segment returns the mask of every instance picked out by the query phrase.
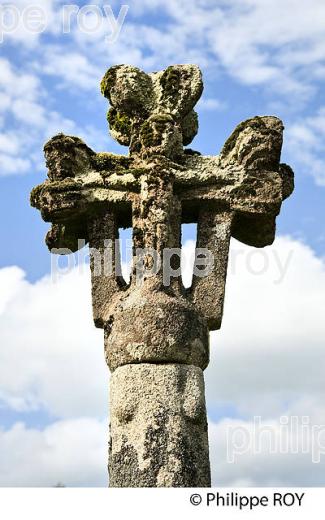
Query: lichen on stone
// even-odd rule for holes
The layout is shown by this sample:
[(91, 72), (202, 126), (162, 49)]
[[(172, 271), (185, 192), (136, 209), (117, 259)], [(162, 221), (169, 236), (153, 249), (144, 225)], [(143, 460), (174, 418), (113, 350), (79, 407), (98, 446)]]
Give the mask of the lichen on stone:
[(278, 171), (282, 145), (283, 125), (281, 120), (272, 116), (257, 116), (239, 124), (231, 135), (227, 140), (221, 152), (221, 161), (226, 165), (233, 163), (241, 164), (246, 168), (272, 170)]

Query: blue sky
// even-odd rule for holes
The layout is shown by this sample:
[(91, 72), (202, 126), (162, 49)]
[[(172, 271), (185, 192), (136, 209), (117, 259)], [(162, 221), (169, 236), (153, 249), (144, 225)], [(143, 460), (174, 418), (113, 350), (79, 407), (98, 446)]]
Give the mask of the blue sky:
[[(128, 152), (109, 137), (106, 120), (107, 102), (99, 93), (99, 81), (109, 66), (120, 63), (132, 64), (148, 72), (161, 69), (173, 63), (197, 63), (203, 71), (205, 90), (198, 107), (200, 131), (190, 147), (215, 156), (239, 121), (258, 115), (276, 115), (284, 121), (285, 129), (282, 161), (291, 165), (295, 172), (296, 188), (293, 196), (285, 202), (278, 223), (278, 241), (267, 252), (271, 267), (259, 276), (248, 270), (250, 250), (235, 242), (232, 247), (233, 254), (242, 247), (243, 256), (239, 267), (230, 274), (223, 331), (210, 339), (214, 353), (207, 374), (207, 391), (212, 437), (212, 459), (221, 458), (224, 448), (222, 433), (228, 420), (250, 421), (254, 413), (265, 416), (274, 425), (281, 414), (308, 414), (318, 424), (323, 418), (322, 400), (325, 390), (319, 370), (325, 364), (321, 349), (324, 343), (323, 314), (324, 308), (325, 196), (325, 103), (323, 86), (325, 74), (325, 6), (322, 0), (187, 0), (160, 0), (128, 1), (129, 8), (115, 42), (108, 42), (105, 36), (112, 36), (112, 25), (106, 17), (99, 23), (98, 12), (109, 3), (116, 19), (122, 6), (119, 2), (90, 2), (98, 6), (96, 17), (84, 19), (85, 23), (102, 25), (97, 31), (84, 31), (73, 16), (70, 34), (62, 34), (62, 8), (67, 2), (51, 0), (30, 2), (23, 0), (12, 3), (20, 13), (31, 5), (42, 7), (47, 17), (45, 32), (32, 34), (21, 24), (5, 36), (0, 48), (0, 219), (0, 276), (2, 291), (0, 302), (0, 366), (0, 454), (6, 453), (0, 461), (0, 485), (50, 485), (62, 480), (69, 485), (105, 485), (106, 396), (107, 376), (103, 363), (100, 331), (95, 331), (91, 323), (88, 271), (70, 273), (55, 286), (48, 277), (51, 265), (44, 239), (48, 226), (28, 203), (31, 188), (44, 180), (46, 173), (42, 152), (45, 141), (59, 131), (80, 136), (96, 151)], [(300, 458), (289, 473), (287, 458), (279, 455), (266, 463), (267, 468), (263, 483), (323, 484), (319, 465), (312, 468), (314, 477), (306, 477), (310, 462)], [(234, 468), (224, 463), (215, 474), (215, 483), (259, 485), (261, 476), (248, 467), (252, 457), (247, 456)], [(8, 469), (16, 460), (8, 451), (15, 451), (18, 442), (26, 447), (20, 456), (26, 464), (21, 476)], [(277, 258), (285, 262), (291, 250), (294, 254), (288, 271), (279, 285), (274, 283)], [(85, 432), (71, 452), (65, 433), (74, 440), (81, 422)], [(29, 454), (35, 444), (48, 462), (31, 462)], [(79, 478), (78, 447), (90, 455), (82, 467), (83, 480)], [(61, 465), (51, 455), (63, 447), (71, 453)], [(239, 379), (225, 381), (222, 365)], [(252, 330), (248, 323), (252, 318), (260, 324)], [(45, 447), (52, 442), (55, 448), (48, 455)], [(183, 241), (195, 238), (191, 228)], [(38, 463), (42, 465), (42, 477), (38, 477)], [(246, 404), (256, 400), (256, 408)], [(73, 316), (67, 325), (66, 314)], [(283, 374), (276, 363), (283, 364)], [(86, 3), (73, 2), (82, 8)]]

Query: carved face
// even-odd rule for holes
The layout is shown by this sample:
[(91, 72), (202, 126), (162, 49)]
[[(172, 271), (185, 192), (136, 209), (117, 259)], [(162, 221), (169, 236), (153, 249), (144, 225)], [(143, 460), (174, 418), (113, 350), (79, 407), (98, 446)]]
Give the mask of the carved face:
[(196, 134), (198, 129), (197, 116), (193, 109), (202, 93), (203, 87), (201, 73), (197, 66), (191, 65), (177, 65), (160, 72), (148, 75), (135, 67), (123, 65), (110, 68), (102, 79), (101, 90), (104, 96), (108, 98), (112, 107), (108, 113), (108, 120), (112, 137), (121, 144), (130, 146), (130, 153), (145, 156), (152, 154), (164, 155), (175, 160), (182, 152), (183, 145), (189, 144)]
[(236, 162), (246, 168), (271, 170), (278, 171), (282, 145), (283, 125), (281, 120), (275, 117), (268, 116), (256, 117), (240, 123), (225, 144), (222, 153), (222, 157), (225, 162)]
[(152, 155), (163, 155), (171, 159), (176, 159), (182, 153), (183, 147), (183, 143), (181, 130), (170, 114), (158, 114), (152, 116), (142, 125), (140, 133), (141, 154), (145, 157)]

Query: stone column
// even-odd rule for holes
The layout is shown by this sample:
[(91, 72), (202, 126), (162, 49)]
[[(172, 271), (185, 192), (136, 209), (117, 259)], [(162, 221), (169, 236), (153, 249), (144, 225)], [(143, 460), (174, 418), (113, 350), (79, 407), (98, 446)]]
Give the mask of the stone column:
[(111, 434), (109, 457), (110, 487), (203, 487), (210, 486), (210, 469), (206, 410), (204, 394), (204, 382), (202, 369), (193, 365), (140, 363), (121, 366), (112, 375), (110, 392)]
[[(203, 371), (208, 364), (209, 350), (209, 334), (205, 320), (198, 314), (193, 303), (186, 299), (182, 284), (178, 261), (164, 263), (165, 248), (180, 248), (180, 204), (173, 192), (173, 177), (159, 164), (142, 174), (140, 194), (133, 207), (133, 226), (135, 253), (133, 278), (130, 290), (112, 313), (113, 318), (106, 332), (106, 359), (112, 372), (110, 397), (111, 435), (109, 454), (110, 485), (121, 487), (201, 487), (210, 485), (210, 471)], [(137, 251), (154, 251), (161, 266), (158, 273), (152, 274), (153, 260), (149, 252), (144, 258), (137, 257)], [(171, 263), (173, 278), (169, 281), (163, 280), (163, 273)], [(139, 264), (144, 263), (150, 275), (138, 278)]]

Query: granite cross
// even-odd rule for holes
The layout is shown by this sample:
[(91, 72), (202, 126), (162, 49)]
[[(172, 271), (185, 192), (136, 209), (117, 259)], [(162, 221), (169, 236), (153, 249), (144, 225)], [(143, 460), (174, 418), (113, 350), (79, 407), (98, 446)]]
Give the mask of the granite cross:
[[(120, 65), (109, 69), (102, 80), (101, 91), (110, 103), (108, 118), (111, 134), (120, 144), (129, 146), (129, 156), (93, 152), (80, 138), (58, 134), (44, 146), (49, 179), (32, 191), (31, 204), (40, 210), (44, 220), (53, 223), (45, 241), (52, 252), (63, 254), (76, 251), (80, 246), (79, 237), (89, 242), (91, 255), (93, 313), (96, 326), (104, 329), (105, 357), (112, 374), (110, 382), (110, 418), (109, 469), (111, 486), (128, 487), (199, 487), (211, 485), (203, 371), (209, 363), (209, 331), (221, 328), (229, 247), (231, 236), (250, 246), (263, 247), (272, 243), (275, 235), (275, 221), (283, 201), (293, 191), (293, 173), (289, 166), (280, 163), (283, 123), (276, 117), (255, 117), (239, 124), (229, 138), (218, 156), (205, 156), (184, 147), (192, 141), (198, 130), (198, 119), (194, 107), (202, 93), (203, 87), (200, 69), (193, 65), (176, 65), (150, 75), (132, 66)], [(181, 223), (197, 223), (197, 257), (204, 262), (201, 252), (208, 250), (213, 261), (209, 269), (196, 269), (190, 289), (183, 288), (179, 256), (173, 253), (181, 247)], [(130, 282), (126, 283), (121, 273), (118, 249), (119, 228), (133, 228), (133, 268)], [(104, 267), (109, 244), (111, 244), (110, 269)], [(164, 270), (167, 262), (171, 273), (166, 281)]]

